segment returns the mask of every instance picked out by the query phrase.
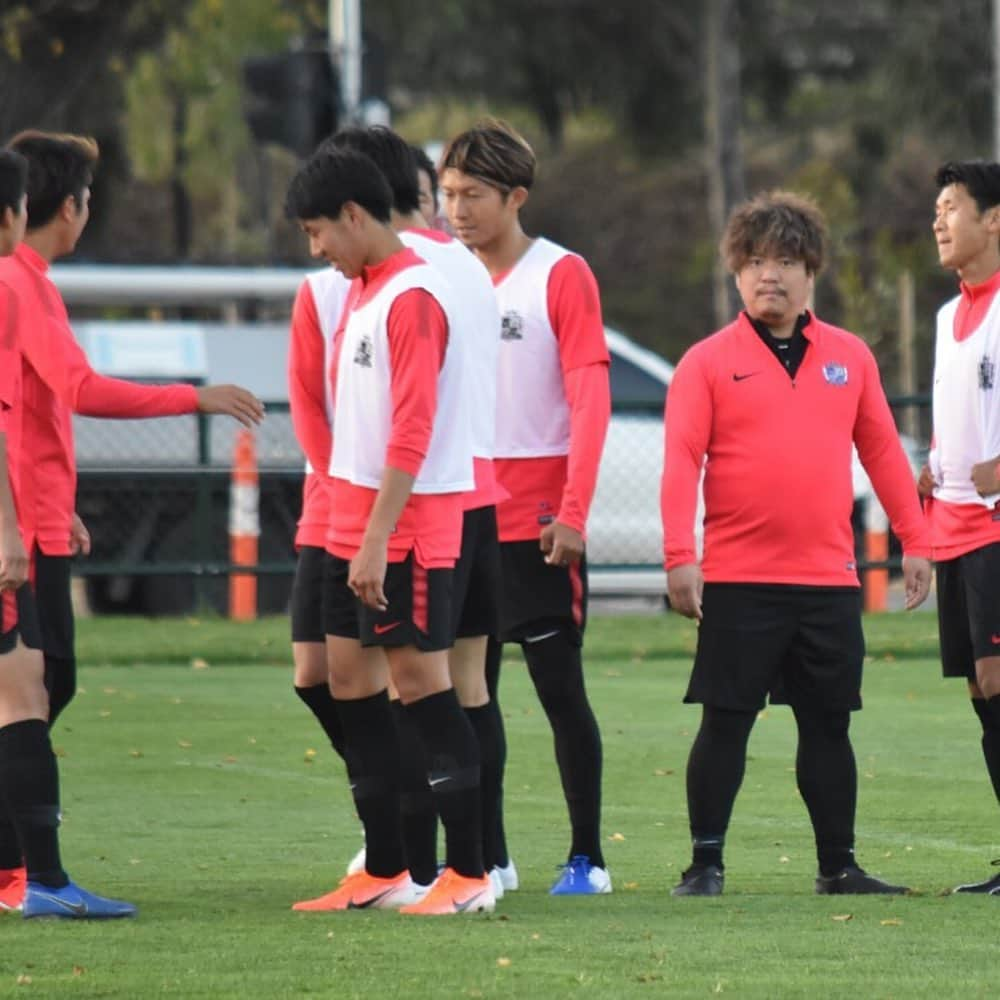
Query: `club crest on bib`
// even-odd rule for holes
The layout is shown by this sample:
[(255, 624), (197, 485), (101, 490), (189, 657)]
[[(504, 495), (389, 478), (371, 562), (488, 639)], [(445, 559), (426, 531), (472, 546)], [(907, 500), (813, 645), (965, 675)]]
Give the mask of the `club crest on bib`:
[(519, 340), (523, 339), (523, 318), (515, 311), (512, 310), (505, 313), (502, 318), (501, 335), (501, 339), (505, 341)]
[(822, 370), (825, 381), (829, 384), (835, 386), (843, 386), (848, 384), (848, 371), (846, 366), (838, 363), (825, 363)]
[(978, 371), (978, 378), (979, 388), (983, 390), (994, 389), (995, 373), (995, 364), (989, 357), (984, 355), (979, 362)]
[(353, 360), (354, 364), (364, 367), (369, 368), (373, 367), (373, 346), (371, 338), (366, 333), (359, 342), (355, 351)]

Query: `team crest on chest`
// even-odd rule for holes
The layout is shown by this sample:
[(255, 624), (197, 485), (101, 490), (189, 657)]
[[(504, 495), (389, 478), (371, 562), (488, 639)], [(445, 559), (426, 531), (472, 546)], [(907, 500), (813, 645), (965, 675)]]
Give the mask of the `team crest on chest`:
[(995, 364), (988, 356), (984, 355), (979, 362), (978, 371), (978, 380), (980, 389), (987, 390), (994, 388), (995, 374)]
[(834, 363), (824, 363), (822, 370), (824, 379), (829, 384), (835, 386), (844, 386), (848, 384), (848, 370), (845, 364)]
[(523, 318), (515, 311), (512, 310), (505, 313), (502, 318), (501, 339), (505, 341), (519, 340), (523, 340)]
[(353, 359), (354, 364), (367, 368), (373, 368), (373, 344), (370, 336), (365, 334), (358, 343)]

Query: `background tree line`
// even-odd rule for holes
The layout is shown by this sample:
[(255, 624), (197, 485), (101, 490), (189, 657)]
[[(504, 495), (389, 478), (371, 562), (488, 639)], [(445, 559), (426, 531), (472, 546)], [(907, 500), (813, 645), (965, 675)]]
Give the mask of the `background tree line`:
[[(954, 288), (954, 278), (939, 272), (930, 231), (934, 167), (947, 157), (990, 156), (992, 99), (990, 1), (852, 0), (807, 6), (787, 0), (434, 0), (364, 0), (370, 77), (384, 87), (398, 129), (415, 142), (441, 140), (485, 114), (501, 114), (523, 129), (539, 153), (542, 169), (525, 218), (528, 225), (583, 253), (598, 272), (608, 322), (673, 359), (717, 324), (716, 300), (730, 284), (713, 285), (718, 225), (726, 204), (741, 193), (781, 185), (811, 193), (821, 204), (831, 224), (833, 258), (818, 290), (818, 308), (826, 318), (864, 334), (880, 357), (890, 390), (895, 389), (900, 275), (906, 269), (916, 278), (919, 371), (927, 379), (933, 310)], [(280, 216), (284, 185), (296, 162), (290, 153), (254, 145), (241, 114), (242, 59), (325, 35), (326, 0), (0, 0), (0, 122), (3, 136), (32, 125), (96, 135), (104, 153), (93, 202), (94, 220), (78, 253), (88, 259), (125, 262), (304, 263), (304, 243)]]

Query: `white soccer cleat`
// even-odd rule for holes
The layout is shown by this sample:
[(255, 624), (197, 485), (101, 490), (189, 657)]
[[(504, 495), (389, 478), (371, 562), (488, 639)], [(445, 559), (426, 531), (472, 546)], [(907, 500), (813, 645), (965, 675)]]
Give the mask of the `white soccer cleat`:
[(509, 858), (508, 863), (504, 866), (494, 866), (492, 871), (498, 873), (503, 889), (508, 892), (518, 890), (519, 886), (519, 880), (518, 873), (514, 864), (513, 860)]

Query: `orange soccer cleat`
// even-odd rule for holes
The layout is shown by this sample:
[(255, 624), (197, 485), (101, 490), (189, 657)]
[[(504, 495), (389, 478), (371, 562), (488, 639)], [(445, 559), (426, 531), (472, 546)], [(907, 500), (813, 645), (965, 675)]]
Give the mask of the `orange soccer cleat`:
[(26, 886), (26, 870), (23, 866), (18, 868), (0, 870), (0, 912), (9, 911), (18, 911), (22, 909)]
[(363, 870), (346, 876), (336, 889), (318, 898), (294, 903), (292, 910), (318, 912), (357, 909), (395, 909), (421, 900), (423, 890), (414, 883), (406, 870), (391, 878), (383, 878), (371, 875)]
[(400, 913), (419, 915), (443, 915), (480, 912), (492, 912), (495, 907), (495, 898), (491, 881), (488, 875), (475, 878), (460, 875), (453, 868), (446, 868), (435, 881), (430, 890), (421, 901), (400, 908)]

